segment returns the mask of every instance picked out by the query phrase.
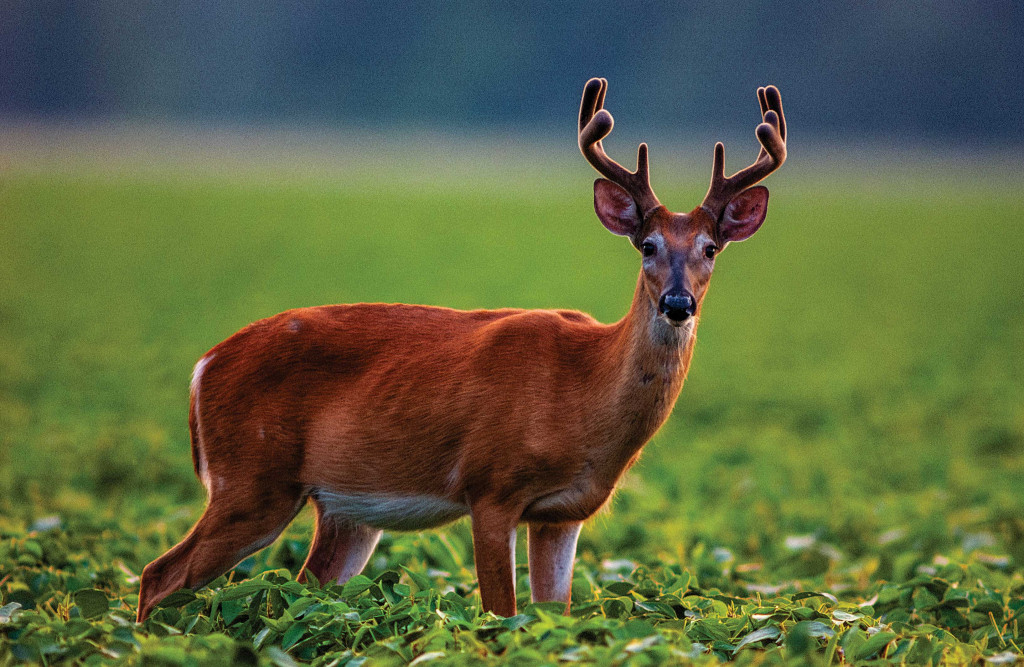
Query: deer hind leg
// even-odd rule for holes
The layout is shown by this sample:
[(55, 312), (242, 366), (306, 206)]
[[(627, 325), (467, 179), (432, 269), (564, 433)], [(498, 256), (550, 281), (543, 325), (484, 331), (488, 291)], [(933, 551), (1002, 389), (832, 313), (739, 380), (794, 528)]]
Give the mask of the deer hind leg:
[(139, 622), (145, 620), (159, 601), (175, 590), (183, 588), (198, 589), (224, 573), (240, 561), (273, 542), (301, 509), (305, 497), (299, 486), (274, 488), (268, 485), (258, 491), (244, 492), (226, 489), (213, 495), (203, 515), (182, 541), (163, 555), (146, 566), (142, 572), (137, 618)]
[(349, 523), (337, 520), (323, 510), (322, 505), (314, 500), (313, 504), (316, 512), (316, 527), (310, 551), (299, 579), (304, 582), (306, 572), (310, 572), (320, 583), (332, 580), (342, 583), (363, 571), (383, 532), (365, 525)]
[(574, 561), (578, 537), (582, 526), (582, 521), (556, 524), (530, 523), (528, 533), (529, 571), (532, 600), (536, 602), (564, 602), (568, 613), (571, 597), (571, 587)]

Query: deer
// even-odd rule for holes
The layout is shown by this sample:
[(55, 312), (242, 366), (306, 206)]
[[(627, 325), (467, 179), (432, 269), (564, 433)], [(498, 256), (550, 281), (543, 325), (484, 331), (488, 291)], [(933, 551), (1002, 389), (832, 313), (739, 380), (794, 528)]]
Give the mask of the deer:
[(420, 305), (362, 303), (293, 309), (248, 325), (207, 352), (195, 366), (190, 387), (189, 420), (193, 465), (208, 495), (205, 511), (180, 543), (143, 568), (136, 619), (142, 623), (161, 600), (176, 589), (200, 589), (278, 537), (307, 502), (312, 505), (316, 520), (310, 550), (299, 577), (343, 583), (363, 570), (384, 531), (416, 531), (436, 528), (469, 514), (481, 609), (502, 616), (516, 615), (515, 547), (518, 525), (527, 524), (529, 581), (532, 601), (563, 603), (568, 614), (577, 541), (583, 523), (607, 504), (619, 480), (670, 415), (689, 370), (702, 306), (718, 254), (730, 243), (746, 240), (761, 227), (767, 213), (768, 189), (758, 184), (786, 160), (786, 128), (780, 94), (774, 85), (756, 89), (762, 118), (755, 131), (761, 147), (755, 162), (726, 178), (724, 144), (715, 143), (710, 186), (701, 204), (688, 213), (672, 213), (659, 202), (650, 185), (647, 143), (639, 144), (635, 172), (610, 159), (601, 144), (615, 123), (604, 106), (608, 80), (595, 78), (586, 82), (579, 113), (578, 144), (585, 159), (602, 176), (593, 183), (597, 219), (613, 234), (627, 237), (640, 254), (641, 268), (629, 310), (619, 322), (604, 325), (582, 311), (534, 309), (462, 310)]

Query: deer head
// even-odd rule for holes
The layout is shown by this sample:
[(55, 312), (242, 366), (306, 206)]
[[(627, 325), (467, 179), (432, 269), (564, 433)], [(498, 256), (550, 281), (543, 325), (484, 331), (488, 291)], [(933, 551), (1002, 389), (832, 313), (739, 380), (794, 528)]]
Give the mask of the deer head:
[(601, 222), (612, 233), (628, 237), (642, 255), (641, 281), (659, 316), (673, 326), (680, 326), (697, 313), (707, 289), (717, 255), (729, 242), (746, 240), (761, 226), (767, 211), (768, 189), (755, 185), (778, 168), (786, 159), (786, 128), (779, 90), (773, 86), (757, 89), (762, 121), (755, 130), (762, 149), (754, 163), (729, 177), (724, 177), (724, 145), (720, 142), (715, 145), (711, 184), (703, 202), (689, 213), (673, 213), (662, 206), (650, 186), (647, 144), (639, 145), (636, 172), (630, 172), (607, 156), (600, 142), (612, 132), (614, 120), (604, 107), (607, 80), (595, 78), (588, 81), (584, 89), (579, 118), (579, 146), (585, 158), (604, 178), (596, 180), (594, 186), (595, 209)]

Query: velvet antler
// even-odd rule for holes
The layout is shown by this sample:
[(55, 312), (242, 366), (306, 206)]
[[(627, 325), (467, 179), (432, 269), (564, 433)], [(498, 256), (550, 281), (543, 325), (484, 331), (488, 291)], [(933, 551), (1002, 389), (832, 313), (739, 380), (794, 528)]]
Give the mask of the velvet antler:
[(628, 192), (636, 203), (642, 215), (661, 205), (650, 186), (649, 177), (648, 148), (646, 143), (641, 143), (638, 150), (636, 172), (631, 172), (613, 160), (605, 153), (601, 141), (611, 133), (614, 123), (613, 116), (603, 108), (608, 83), (604, 78), (591, 78), (585, 86), (580, 109), (578, 142), (584, 157), (601, 175), (620, 186)]
[(724, 145), (720, 142), (715, 144), (711, 184), (702, 205), (715, 219), (719, 218), (730, 200), (737, 194), (761, 181), (782, 165), (786, 158), (786, 127), (779, 89), (774, 86), (768, 86), (757, 90), (762, 116), (762, 123), (758, 125), (755, 131), (762, 148), (753, 164), (729, 177), (724, 177)]

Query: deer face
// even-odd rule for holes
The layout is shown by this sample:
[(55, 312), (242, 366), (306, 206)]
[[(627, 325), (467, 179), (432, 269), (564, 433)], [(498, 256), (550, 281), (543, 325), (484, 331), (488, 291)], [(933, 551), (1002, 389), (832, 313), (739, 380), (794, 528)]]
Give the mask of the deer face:
[(642, 256), (642, 279), (645, 290), (660, 317), (673, 326), (680, 326), (697, 313), (708, 286), (717, 255), (728, 243), (749, 238), (762, 224), (767, 210), (768, 190), (763, 187), (752, 187), (735, 196), (724, 209), (721, 220), (716, 220), (712, 213), (702, 206), (687, 214), (672, 213), (662, 206), (652, 209), (643, 220), (633, 197), (617, 184), (599, 178), (595, 183), (595, 208), (600, 221), (613, 233), (630, 237)]
[(631, 172), (607, 156), (601, 142), (613, 130), (613, 117), (604, 107), (608, 81), (594, 78), (586, 83), (580, 109), (578, 142), (584, 157), (605, 178), (595, 181), (595, 209), (602, 223), (613, 233), (628, 236), (643, 255), (642, 282), (660, 317), (674, 326), (680, 326), (697, 313), (707, 288), (717, 253), (728, 243), (749, 238), (762, 224), (767, 210), (768, 190), (756, 184), (779, 167), (786, 159), (786, 126), (779, 91), (771, 85), (757, 90), (762, 120), (755, 131), (762, 148), (754, 163), (729, 177), (724, 176), (724, 146), (720, 142), (715, 145), (711, 184), (702, 204), (688, 214), (672, 213), (661, 205), (650, 186), (647, 144), (639, 145), (636, 171)]

